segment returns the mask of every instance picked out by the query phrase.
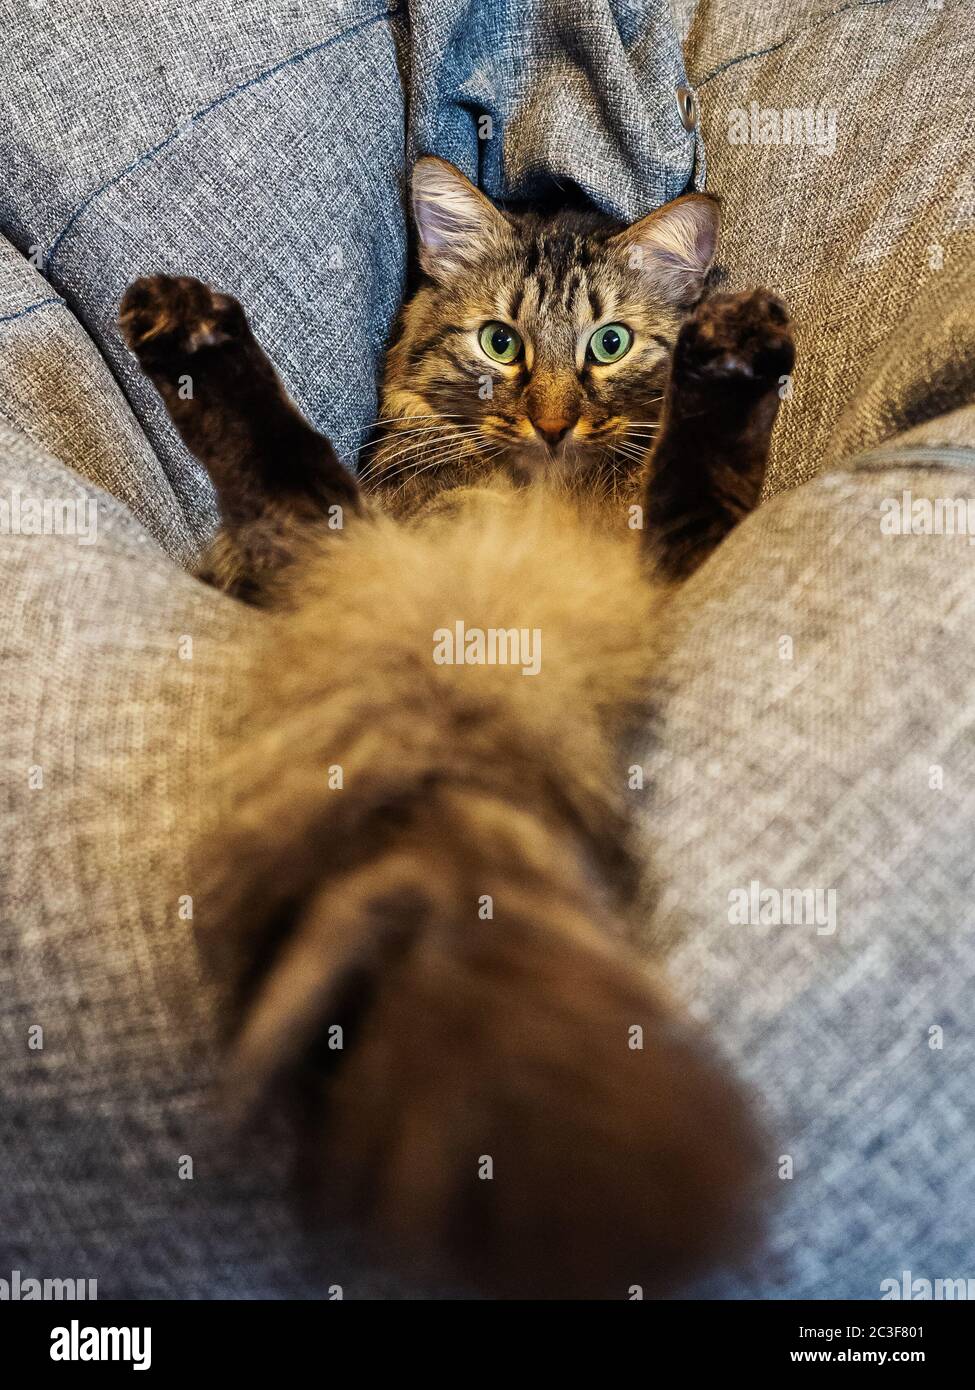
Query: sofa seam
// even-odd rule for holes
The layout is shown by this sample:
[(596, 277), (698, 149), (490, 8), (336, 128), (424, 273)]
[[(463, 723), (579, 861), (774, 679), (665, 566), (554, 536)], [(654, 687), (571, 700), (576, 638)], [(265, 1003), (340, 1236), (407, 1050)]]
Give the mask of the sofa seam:
[(932, 471), (943, 469), (961, 470), (975, 468), (975, 446), (934, 444), (900, 445), (877, 446), (852, 457), (834, 473), (886, 472), (893, 467), (916, 466), (926, 466)]
[(0, 315), (0, 324), (10, 323), (44, 307), (56, 305), (66, 307), (65, 301), (59, 296), (49, 296), (43, 299), (30, 304), (21, 309), (9, 314)]
[(177, 141), (184, 134), (211, 112), (231, 100), (240, 93), (260, 84), (284, 70), (381, 21), (387, 20), (400, 10), (400, 0), (393, 0), (381, 12), (372, 14), (319, 42), (281, 59), (270, 67), (237, 84), (191, 114), (163, 139), (139, 155), (127, 165), (107, 179), (84, 198), (75, 208), (54, 240), (45, 258), (43, 270), (47, 273), (63, 243), (81, 216), (103, 193)]
[(863, 8), (877, 8), (893, 3), (898, 3), (898, 0), (847, 0), (844, 4), (804, 25), (767, 47), (747, 52), (724, 61), (698, 81), (691, 80), (692, 87), (698, 91), (714, 79), (742, 62), (774, 53), (820, 25), (848, 11)]

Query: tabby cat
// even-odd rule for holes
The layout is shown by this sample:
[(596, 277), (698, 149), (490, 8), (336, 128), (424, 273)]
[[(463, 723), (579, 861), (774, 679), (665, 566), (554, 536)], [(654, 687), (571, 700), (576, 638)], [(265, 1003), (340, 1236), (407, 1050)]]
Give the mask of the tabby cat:
[(626, 1297), (631, 1285), (656, 1294), (753, 1240), (761, 1204), (762, 1149), (739, 1089), (633, 948), (637, 859), (629, 836), (628, 735), (640, 723), (670, 595), (758, 499), (782, 378), (793, 366), (787, 313), (771, 294), (706, 295), (719, 232), (716, 202), (690, 193), (626, 228), (594, 213), (540, 214), (499, 209), (445, 161), (423, 158), (411, 179), (421, 274), (388, 354), (378, 431), (355, 478), (289, 400), (235, 300), (189, 278), (154, 277), (133, 283), (122, 302), (121, 331), (217, 490), (223, 525), (205, 568), (209, 580), (267, 611), (245, 740), (216, 775), (219, 830), (200, 853), (197, 920), (215, 966), (230, 988), (228, 1072), (244, 1114), (283, 1103), (294, 1122), (303, 1188), (328, 1217), (353, 1218), (415, 1262), (430, 1259), (493, 1294)]

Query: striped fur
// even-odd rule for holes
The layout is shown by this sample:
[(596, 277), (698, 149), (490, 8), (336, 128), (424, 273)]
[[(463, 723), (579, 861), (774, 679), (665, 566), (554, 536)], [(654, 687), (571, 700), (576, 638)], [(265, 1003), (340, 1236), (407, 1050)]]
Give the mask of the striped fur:
[[(448, 164), (426, 158), (414, 173), (413, 196), (425, 280), (403, 311), (400, 327), (386, 361), (380, 434), (365, 471), (366, 485), (399, 510), (414, 507), (445, 487), (480, 480), (487, 468), (502, 467), (519, 481), (565, 483), (620, 497), (634, 496), (659, 416), (674, 341), (681, 322), (703, 291), (717, 243), (717, 206), (704, 195), (690, 194), (626, 229), (595, 213), (519, 214), (500, 212)], [(524, 341), (524, 355), (510, 367), (493, 361), (478, 347), (478, 330), (493, 319), (516, 327)], [(595, 329), (616, 322), (630, 327), (634, 346), (620, 362), (604, 366), (587, 357), (586, 346)], [(554, 449), (538, 434), (537, 422), (564, 422), (569, 431)]]

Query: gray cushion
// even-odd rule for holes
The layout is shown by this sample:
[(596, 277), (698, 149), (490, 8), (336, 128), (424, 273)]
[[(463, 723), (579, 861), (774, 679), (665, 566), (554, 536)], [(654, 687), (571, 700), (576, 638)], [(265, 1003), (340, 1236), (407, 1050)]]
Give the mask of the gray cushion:
[[(837, 423), (861, 391), (861, 379), (876, 353), (910, 344), (901, 366), (925, 382), (924, 335), (891, 336), (913, 314), (930, 310), (922, 329), (928, 333), (953, 299), (947, 281), (970, 270), (975, 250), (975, 201), (967, 111), (971, 109), (974, 38), (969, 10), (964, 4), (916, 4), (909, 0), (838, 4), (831, 0), (791, 0), (773, 5), (743, 6), (730, 0), (695, 7), (685, 47), (687, 70), (697, 92), (707, 153), (707, 187), (723, 199), (723, 253), (733, 287), (764, 283), (784, 295), (798, 326), (795, 392), (781, 412), (772, 454), (769, 493), (812, 477), (823, 465), (878, 437), (845, 433), (833, 439)], [(737, 115), (756, 102), (760, 112), (794, 110), (835, 117), (835, 147), (830, 154), (807, 144), (734, 144)], [(943, 397), (925, 402), (929, 415), (971, 398), (971, 356), (961, 343), (952, 357), (953, 371), (964, 374)]]
[[(969, 535), (886, 535), (881, 526), (884, 499), (970, 497), (975, 522), (975, 449), (874, 454), (771, 501), (744, 524), (681, 594), (673, 612), (673, 653), (659, 672), (662, 726), (644, 753), (650, 794), (643, 815), (649, 864), (647, 945), (667, 950), (672, 977), (765, 1102), (770, 1134), (770, 1177), (790, 1158), (767, 1248), (746, 1274), (703, 1287), (724, 1296), (880, 1298), (885, 1278), (970, 1276), (975, 1239), (975, 1097), (975, 1030), (968, 1002), (975, 987), (971, 847), (975, 833), (975, 663), (966, 653), (975, 610), (975, 553)], [(821, 895), (796, 925), (775, 925), (783, 891), (812, 889)], [(772, 889), (764, 923), (742, 899)]]

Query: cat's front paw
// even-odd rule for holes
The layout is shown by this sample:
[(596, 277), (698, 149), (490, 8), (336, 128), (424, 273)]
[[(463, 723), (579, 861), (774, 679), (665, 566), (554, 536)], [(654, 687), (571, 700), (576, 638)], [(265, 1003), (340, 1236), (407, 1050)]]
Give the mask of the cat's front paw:
[(243, 309), (235, 299), (215, 291), (199, 280), (191, 277), (174, 277), (160, 274), (135, 280), (128, 288), (120, 305), (119, 325), (124, 341), (147, 369), (159, 370), (170, 360), (183, 360), (203, 349), (222, 345), (250, 334)]
[(681, 330), (675, 350), (673, 376), (675, 381), (687, 380), (700, 384), (749, 384), (763, 390), (778, 384), (780, 378), (790, 373), (794, 363), (794, 348), (790, 320), (783, 302), (767, 290), (760, 289), (733, 294), (721, 294), (703, 302)]

